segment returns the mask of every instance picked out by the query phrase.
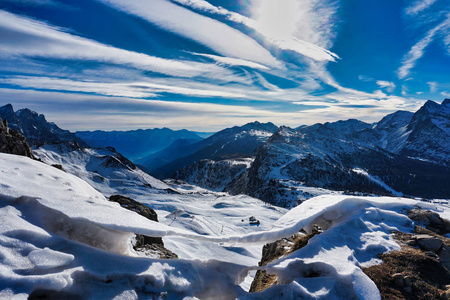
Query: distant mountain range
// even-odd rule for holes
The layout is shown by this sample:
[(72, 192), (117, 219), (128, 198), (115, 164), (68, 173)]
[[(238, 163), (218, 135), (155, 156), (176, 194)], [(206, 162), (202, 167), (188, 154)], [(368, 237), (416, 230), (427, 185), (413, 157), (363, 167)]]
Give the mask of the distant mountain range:
[(141, 160), (137, 161), (137, 164), (154, 176), (161, 178), (170, 177), (179, 169), (203, 159), (220, 160), (232, 158), (243, 158), (248, 157), (271, 136), (279, 128), (271, 123), (252, 122), (242, 126), (237, 126), (220, 131), (201, 141), (195, 142), (186, 139), (180, 140), (166, 148)]
[[(247, 194), (276, 205), (288, 207), (325, 192), (357, 194), (401, 195), (429, 198), (448, 198), (450, 194), (448, 186), (450, 179), (450, 98), (439, 104), (429, 100), (416, 112), (399, 111), (388, 115), (378, 122), (370, 124), (354, 119), (299, 127), (295, 129), (284, 126), (278, 127), (271, 123), (254, 122), (222, 130), (204, 139), (186, 130), (174, 131), (167, 129), (140, 130), (124, 132), (79, 132), (74, 134), (46, 121), (44, 116), (26, 109), (15, 112), (10, 104), (0, 108), (0, 117), (7, 120), (10, 127), (22, 133), (35, 148), (49, 149), (68, 160), (67, 152), (90, 154), (80, 148), (112, 144), (135, 157), (163, 148), (159, 151), (135, 161), (142, 169), (159, 178), (171, 178), (185, 181), (210, 189), (227, 191), (232, 194)], [(111, 162), (118, 157), (125, 162), (121, 168), (135, 170), (136, 166), (114, 151), (96, 151), (97, 158), (105, 154)], [(71, 142), (69, 146), (48, 148), (41, 145)], [(57, 155), (53, 154), (46, 159), (54, 162)], [(92, 173), (88, 177), (92, 180), (96, 175)], [(84, 163), (88, 164), (89, 159), (84, 159)], [(46, 152), (41, 150), (41, 157)]]
[[(180, 170), (173, 175), (177, 178), (209, 188), (216, 188), (215, 175), (230, 183), (223, 189), (233, 194), (244, 193), (281, 206), (291, 206), (316, 195), (322, 192), (309, 187), (353, 193), (418, 196), (428, 198), (449, 198), (450, 192), (447, 183), (450, 179), (450, 100), (446, 99), (441, 104), (431, 101), (426, 102), (416, 113), (401, 111), (388, 115), (375, 124), (369, 124), (353, 119), (309, 126), (301, 126), (296, 129), (282, 126), (269, 138), (257, 148), (253, 154), (254, 160), (247, 168), (237, 162), (245, 171), (229, 171), (229, 179), (224, 175), (230, 163), (224, 164), (220, 160), (204, 162), (200, 159), (195, 163)], [(208, 178), (203, 178), (198, 174), (205, 174)]]
[(67, 141), (73, 141), (84, 147), (88, 147), (88, 144), (81, 139), (76, 137), (74, 133), (60, 128), (54, 123), (46, 120), (44, 115), (37, 113), (26, 108), (19, 110), (15, 112), (11, 104), (7, 104), (7, 105), (0, 107), (0, 117), (8, 122), (8, 127), (18, 131), (24, 136), (25, 136), (27, 141), (30, 146), (39, 146), (45, 144), (57, 143)]
[(184, 129), (175, 131), (167, 128), (144, 129), (125, 131), (79, 131), (75, 132), (76, 136), (82, 139), (93, 147), (113, 147), (128, 158), (133, 161), (143, 158), (155, 152), (160, 151), (179, 139), (184, 139), (193, 141), (201, 141), (203, 138), (193, 132)]

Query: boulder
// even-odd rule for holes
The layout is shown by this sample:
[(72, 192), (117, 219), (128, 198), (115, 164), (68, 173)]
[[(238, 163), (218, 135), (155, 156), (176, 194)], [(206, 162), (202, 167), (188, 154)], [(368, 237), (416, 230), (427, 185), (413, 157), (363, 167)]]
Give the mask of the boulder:
[[(161, 237), (151, 237), (139, 234), (137, 234), (133, 248), (136, 251), (142, 252), (147, 255), (162, 259), (170, 259), (179, 258), (176, 254), (164, 247), (163, 241)], [(157, 214), (154, 210), (147, 206), (128, 197), (120, 195), (113, 195), (109, 197), (109, 201), (116, 202), (120, 204), (124, 208), (133, 211), (146, 218), (152, 221), (158, 222)]]
[(420, 234), (415, 236), (417, 243), (422, 250), (427, 251), (431, 251), (435, 253), (439, 250), (440, 250), (443, 244), (442, 240), (436, 237), (429, 235), (424, 234)]

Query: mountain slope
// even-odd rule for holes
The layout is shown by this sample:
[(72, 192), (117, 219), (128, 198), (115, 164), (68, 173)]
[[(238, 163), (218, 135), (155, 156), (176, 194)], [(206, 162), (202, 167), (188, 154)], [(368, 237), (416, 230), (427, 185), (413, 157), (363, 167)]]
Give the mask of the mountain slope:
[[(171, 176), (177, 170), (202, 159), (218, 160), (239, 157), (246, 157), (251, 154), (254, 150), (268, 139), (278, 128), (272, 123), (265, 123), (253, 122), (239, 127), (237, 126), (225, 129), (217, 133), (202, 141), (192, 144), (182, 144), (175, 147), (171, 147), (160, 152), (138, 161), (138, 164), (142, 166), (153, 175), (162, 178)], [(160, 162), (169, 162), (161, 166)]]
[(84, 140), (93, 147), (113, 147), (118, 151), (133, 161), (135, 161), (152, 153), (159, 151), (168, 146), (178, 139), (187, 139), (195, 141), (199, 141), (203, 139), (193, 132), (186, 130), (179, 130), (175, 131), (167, 128), (160, 129), (156, 128), (154, 129), (123, 131), (111, 131), (107, 132), (103, 131), (81, 131), (75, 132), (76, 136), (77, 136)]
[(232, 194), (245, 193), (277, 205), (288, 206), (313, 196), (304, 193), (304, 186), (323, 188), (340, 191), (380, 194), (408, 195), (430, 198), (447, 198), (449, 194), (446, 182), (450, 181), (450, 138), (449, 131), (450, 125), (449, 100), (445, 100), (441, 105), (429, 100), (417, 113), (399, 112), (386, 116), (374, 126), (356, 120), (352, 120), (298, 127), (298, 131), (282, 126), (270, 139), (257, 150), (257, 154), (252, 166), (228, 187)]
[(84, 147), (88, 147), (88, 145), (81, 139), (77, 137), (72, 133), (70, 131), (59, 128), (55, 123), (47, 121), (44, 115), (37, 113), (26, 108), (25, 109), (21, 109), (15, 112), (11, 104), (7, 104), (7, 105), (0, 107), (0, 117), (7, 120), (9, 127), (20, 132), (24, 136), (25, 136), (28, 143), (32, 147), (50, 143), (51, 144), (63, 142), (75, 142)]

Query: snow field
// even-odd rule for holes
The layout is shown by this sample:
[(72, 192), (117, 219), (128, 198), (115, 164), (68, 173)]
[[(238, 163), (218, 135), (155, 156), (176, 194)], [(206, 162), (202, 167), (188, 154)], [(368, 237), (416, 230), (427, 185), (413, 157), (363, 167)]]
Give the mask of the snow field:
[[(195, 296), (200, 299), (225, 299), (292, 298), (301, 297), (305, 299), (380, 299), (376, 286), (358, 267), (378, 263), (377, 254), (400, 248), (389, 236), (392, 230), (411, 231), (414, 223), (403, 214), (405, 210), (418, 206), (448, 215), (450, 210), (447, 206), (434, 203), (426, 203), (410, 199), (386, 197), (352, 197), (340, 195), (323, 195), (307, 201), (289, 211), (264, 205), (259, 200), (244, 196), (233, 197), (220, 194), (145, 194), (141, 187), (133, 189), (138, 201), (154, 206), (158, 213), (160, 222), (156, 223), (122, 208), (118, 204), (107, 201), (105, 197), (81, 179), (40, 162), (14, 155), (0, 154), (0, 298), (26, 299), (34, 289), (48, 289), (79, 296), (85, 299), (133, 299), (149, 297), (176, 299)], [(303, 228), (308, 232), (315, 223), (326, 231), (310, 239), (307, 246), (264, 267), (256, 267), (261, 254), (262, 245), (293, 234)], [(181, 256), (179, 260), (161, 260), (138, 256), (131, 248), (131, 240), (135, 233), (163, 237), (167, 247)], [(259, 268), (277, 275), (279, 284), (257, 294), (249, 294), (241, 286), (250, 272)], [(250, 214), (261, 220), (260, 227), (250, 226), (247, 219), (241, 219)]]

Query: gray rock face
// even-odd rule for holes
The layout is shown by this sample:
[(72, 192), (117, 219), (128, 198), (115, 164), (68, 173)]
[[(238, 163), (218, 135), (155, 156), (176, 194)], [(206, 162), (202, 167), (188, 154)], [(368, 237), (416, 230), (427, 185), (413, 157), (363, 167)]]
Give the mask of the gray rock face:
[(8, 128), (8, 121), (0, 119), (0, 152), (30, 157), (34, 159), (35, 158), (29, 146), (26, 141), (25, 137), (15, 130)]
[(156, 213), (153, 209), (132, 199), (131, 198), (120, 195), (113, 195), (109, 197), (109, 201), (115, 202), (119, 203), (122, 207), (135, 212), (142, 216), (143, 216), (148, 219), (153, 221), (158, 222), (157, 214)]
[[(151, 237), (139, 234), (136, 234), (136, 241), (133, 247), (135, 251), (143, 252), (149, 255), (156, 256), (161, 259), (168, 259), (179, 258), (176, 254), (164, 247), (163, 241), (161, 237)], [(151, 208), (128, 197), (120, 195), (112, 195), (109, 199), (110, 201), (119, 203), (123, 208), (133, 211), (146, 218), (153, 221), (158, 222), (158, 218), (156, 212)]]
[(450, 233), (450, 221), (443, 219), (435, 212), (434, 212), (420, 208), (416, 208), (408, 211), (408, 217), (414, 221), (418, 224), (421, 225), (434, 232), (442, 235)]
[(417, 243), (421, 249), (425, 250), (426, 251), (431, 251), (436, 253), (442, 246), (443, 245), (443, 241), (441, 239), (434, 237), (430, 235), (422, 234), (415, 236)]
[(46, 120), (44, 115), (35, 112), (28, 109), (21, 109), (15, 112), (11, 104), (8, 104), (0, 108), (0, 117), (7, 120), (10, 128), (18, 131), (26, 138), (28, 143), (31, 147), (38, 146), (45, 144), (51, 144), (63, 142), (74, 142), (83, 147), (88, 147), (88, 145), (82, 140), (69, 131), (61, 129), (55, 124)]

